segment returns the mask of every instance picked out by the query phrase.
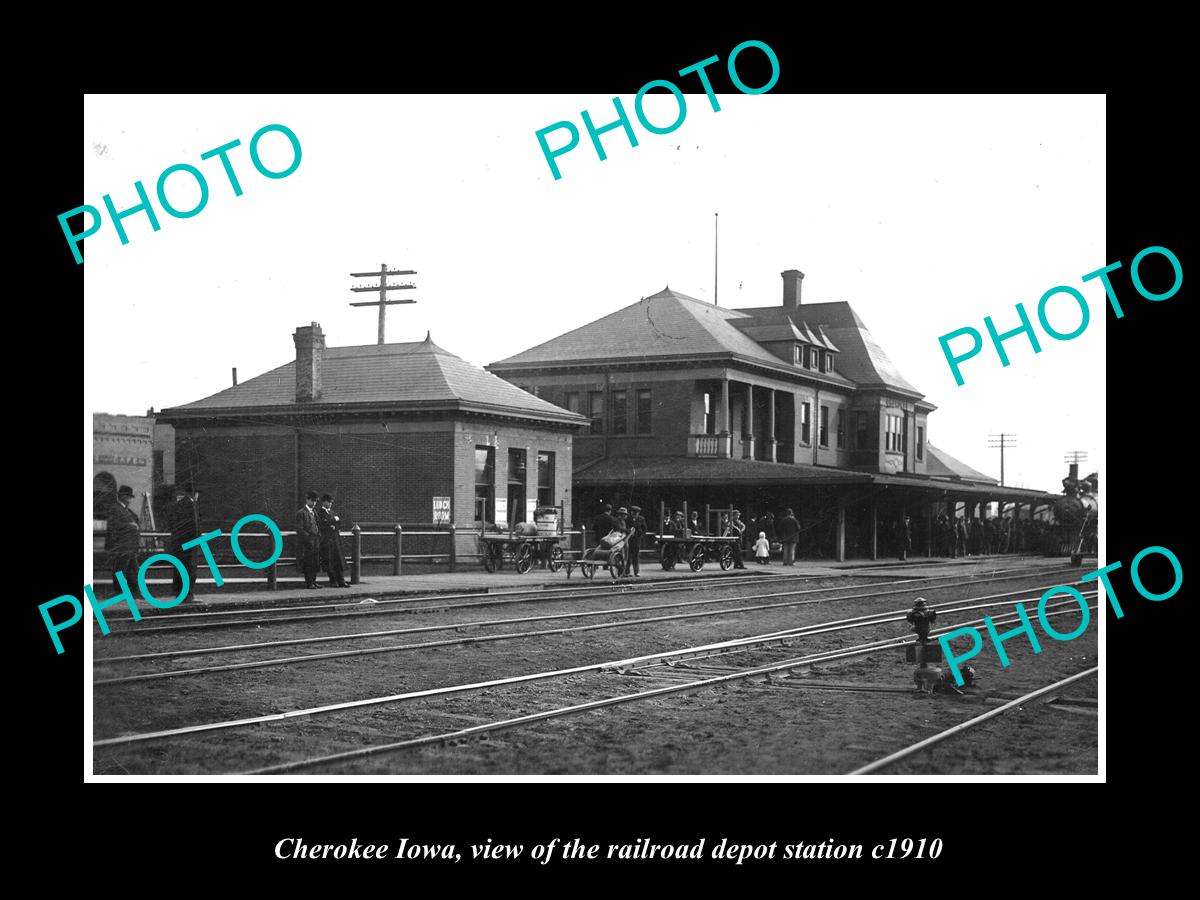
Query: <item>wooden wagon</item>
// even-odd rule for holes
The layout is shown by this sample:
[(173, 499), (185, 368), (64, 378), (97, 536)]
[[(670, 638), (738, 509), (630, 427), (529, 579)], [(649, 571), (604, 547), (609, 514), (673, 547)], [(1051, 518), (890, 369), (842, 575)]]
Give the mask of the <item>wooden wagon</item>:
[(716, 561), (722, 570), (728, 570), (734, 563), (737, 545), (741, 539), (736, 535), (725, 537), (693, 534), (689, 536), (662, 535), (657, 541), (659, 548), (660, 562), (664, 570), (673, 570), (677, 564), (685, 563), (696, 573), (702, 569), (706, 561)]

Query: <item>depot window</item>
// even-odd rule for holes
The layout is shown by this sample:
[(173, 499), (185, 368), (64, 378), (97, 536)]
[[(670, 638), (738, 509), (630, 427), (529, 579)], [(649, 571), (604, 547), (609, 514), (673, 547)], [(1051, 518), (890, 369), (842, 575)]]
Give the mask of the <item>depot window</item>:
[(612, 428), (611, 433), (615, 435), (627, 434), (628, 403), (626, 390), (613, 390), (612, 395)]
[(538, 467), (538, 505), (543, 506), (554, 506), (555, 452), (539, 451), (537, 459)]
[(636, 422), (636, 433), (641, 434), (650, 434), (652, 430), (652, 414), (651, 393), (650, 389), (642, 389), (637, 391)]
[(475, 523), (489, 523), (494, 522), (494, 479), (495, 457), (494, 447), (486, 446), (475, 446)]
[(604, 393), (598, 392), (589, 392), (589, 413), (591, 420), (591, 434), (602, 434), (604, 430)]

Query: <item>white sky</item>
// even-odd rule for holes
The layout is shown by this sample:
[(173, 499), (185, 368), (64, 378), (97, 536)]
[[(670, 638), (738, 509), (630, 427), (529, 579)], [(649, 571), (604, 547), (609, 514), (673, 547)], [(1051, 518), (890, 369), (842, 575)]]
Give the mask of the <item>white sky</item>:
[[(806, 302), (848, 300), (902, 373), (940, 408), (930, 417), (929, 440), (971, 465), (998, 477), (998, 452), (987, 448), (988, 433), (1019, 434), (1006, 460), (1006, 483), (1057, 491), (1068, 449), (1089, 453), (1083, 472), (1104, 468), (1104, 292), (1098, 280), (1083, 285), (1079, 277), (1110, 262), (1105, 253), (1105, 105), (1103, 97), (824, 97), (768, 94), (719, 96), (722, 109), (714, 114), (703, 94), (688, 95), (688, 116), (672, 135), (650, 135), (633, 118), (633, 97), (622, 95), (640, 143), (632, 149), (620, 129), (602, 136), (609, 160), (598, 161), (578, 115), (587, 108), (598, 126), (613, 119), (611, 95), (487, 96), (88, 96), (84, 105), (84, 202), (102, 209), (105, 192), (121, 210), (137, 203), (133, 182), (139, 178), (152, 198), (159, 173), (176, 162), (196, 165), (210, 182), (209, 206), (191, 219), (171, 219), (154, 201), (162, 229), (153, 233), (143, 213), (124, 220), (131, 242), (122, 247), (110, 220), (85, 245), (85, 411), (138, 414), (196, 400), (229, 386), (231, 366), (243, 381), (292, 359), (294, 327), (319, 320), (331, 346), (375, 343), (377, 311), (347, 306), (375, 295), (350, 293), (349, 273), (387, 266), (417, 270), (418, 290), (393, 293), (419, 302), (388, 309), (388, 340), (420, 340), (427, 330), (445, 348), (480, 366), (511, 355), (664, 288), (711, 300), (713, 212), (720, 212), (720, 299), (722, 307), (780, 304), (782, 270), (800, 268)], [(1035, 355), (1024, 336), (1005, 342), (1013, 365), (1003, 369), (990, 346), (964, 366), (965, 387), (956, 386), (936, 339), (991, 314), (1002, 332), (1018, 325), (1014, 304), (1022, 301), (1035, 324), (1038, 298), (1059, 283), (1080, 289), (1092, 307), (1091, 325), (1076, 341), (1057, 342), (1038, 331), (1044, 352)], [(294, 175), (276, 181), (259, 176), (247, 155), (250, 135), (271, 122), (289, 126), (301, 141), (304, 159)], [(581, 128), (581, 146), (558, 159), (564, 178), (554, 182), (533, 133), (564, 118)], [(201, 161), (200, 154), (236, 138), (243, 142), (230, 156), (245, 194), (235, 198), (217, 160)], [(279, 170), (291, 159), (286, 139), (273, 133), (261, 145), (265, 163)], [(185, 210), (198, 196), (185, 174), (168, 181), (168, 197)], [(675, 117), (675, 100), (665, 94), (646, 104), (650, 121), (666, 124)], [(1061, 332), (1079, 323), (1074, 306), (1059, 297), (1049, 317)]]

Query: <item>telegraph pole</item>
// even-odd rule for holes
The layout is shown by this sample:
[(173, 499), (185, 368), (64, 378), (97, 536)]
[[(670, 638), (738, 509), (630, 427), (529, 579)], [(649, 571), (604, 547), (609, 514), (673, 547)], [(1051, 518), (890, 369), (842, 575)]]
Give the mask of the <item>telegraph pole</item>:
[(358, 273), (351, 273), (351, 277), (379, 277), (379, 284), (375, 286), (361, 286), (351, 287), (351, 292), (379, 292), (379, 301), (354, 302), (349, 305), (356, 307), (369, 306), (378, 306), (378, 339), (377, 343), (381, 345), (385, 343), (385, 324), (386, 306), (415, 303), (415, 300), (387, 300), (387, 291), (415, 289), (415, 284), (409, 283), (389, 285), (386, 278), (390, 275), (409, 275), (416, 274), (416, 270), (388, 270), (386, 264), (381, 264), (381, 268), (378, 272)]
[(1069, 477), (1078, 481), (1079, 463), (1086, 462), (1088, 455), (1086, 451), (1068, 451), (1064, 456), (1064, 460), (1070, 467), (1070, 473)]
[(719, 306), (718, 297), (718, 272), (719, 226), (719, 213), (714, 213), (714, 305)]
[(1014, 448), (1016, 444), (1015, 440), (1017, 436), (1010, 433), (1001, 433), (997, 435), (993, 434), (988, 436), (990, 448), (1000, 448), (1000, 486), (1004, 487), (1005, 481), (1005, 448)]

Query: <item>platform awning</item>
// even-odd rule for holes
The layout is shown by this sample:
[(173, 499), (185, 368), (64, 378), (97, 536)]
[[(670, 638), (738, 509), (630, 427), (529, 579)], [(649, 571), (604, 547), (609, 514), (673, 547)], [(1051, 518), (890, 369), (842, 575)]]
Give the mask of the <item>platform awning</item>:
[(747, 487), (758, 485), (784, 487), (876, 485), (910, 489), (940, 496), (944, 491), (947, 498), (968, 496), (1017, 502), (1048, 502), (1051, 496), (1042, 491), (1000, 486), (996, 484), (975, 484), (956, 479), (863, 472), (833, 467), (718, 458), (640, 457), (613, 457), (595, 461), (585, 461), (575, 468), (573, 479), (576, 487), (606, 487), (708, 485), (726, 484)]

